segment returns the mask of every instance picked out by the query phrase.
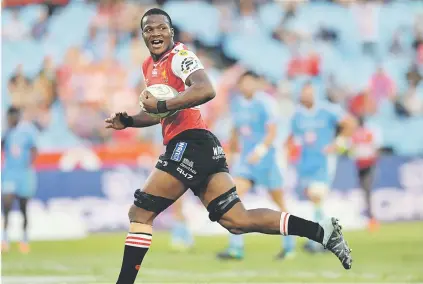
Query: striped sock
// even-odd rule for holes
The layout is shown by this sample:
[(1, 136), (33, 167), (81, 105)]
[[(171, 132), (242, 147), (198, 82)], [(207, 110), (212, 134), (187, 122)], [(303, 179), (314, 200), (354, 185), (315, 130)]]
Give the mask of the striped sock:
[(317, 223), (307, 220), (301, 218), (282, 211), (280, 222), (280, 230), (281, 234), (285, 236), (292, 235), (302, 236), (320, 243), (322, 243), (323, 239), (324, 231), (322, 227)]
[(144, 257), (148, 250), (151, 244), (152, 236), (151, 234), (143, 233), (133, 233), (129, 232), (127, 236), (125, 243), (125, 247), (122, 265), (117, 284), (130, 284), (134, 283), (139, 269)]

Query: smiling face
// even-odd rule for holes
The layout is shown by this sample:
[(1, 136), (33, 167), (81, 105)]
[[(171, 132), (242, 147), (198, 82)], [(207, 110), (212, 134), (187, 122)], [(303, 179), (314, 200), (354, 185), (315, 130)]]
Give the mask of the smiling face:
[(145, 43), (151, 54), (158, 57), (170, 49), (173, 45), (173, 37), (174, 33), (166, 16), (162, 15), (149, 15), (143, 18), (142, 26), (143, 38)]

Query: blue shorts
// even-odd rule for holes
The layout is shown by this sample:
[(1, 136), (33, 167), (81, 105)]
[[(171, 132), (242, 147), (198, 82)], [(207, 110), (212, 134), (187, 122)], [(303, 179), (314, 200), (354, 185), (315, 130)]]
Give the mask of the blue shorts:
[(265, 187), (268, 191), (280, 190), (283, 185), (283, 180), (281, 170), (281, 168), (277, 162), (275, 155), (268, 155), (256, 164), (252, 165), (247, 162), (247, 157), (241, 157), (235, 164), (231, 172), (232, 176), (235, 177), (244, 178), (249, 180), (256, 186), (260, 186)]
[(19, 197), (26, 198), (31, 198), (35, 195), (36, 189), (36, 175), (35, 171), (31, 169), (29, 170), (27, 169), (20, 173), (16, 172), (10, 172), (4, 171), (2, 174), (2, 194), (14, 194)]

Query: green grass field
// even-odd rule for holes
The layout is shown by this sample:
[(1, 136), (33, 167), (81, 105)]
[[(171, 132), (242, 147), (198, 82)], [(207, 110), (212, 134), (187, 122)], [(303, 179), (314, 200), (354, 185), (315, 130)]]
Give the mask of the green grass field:
[[(276, 236), (249, 235), (246, 239), (246, 260), (236, 262), (220, 262), (215, 259), (215, 253), (226, 246), (226, 237), (197, 237), (195, 251), (184, 253), (174, 253), (169, 251), (169, 235), (156, 233), (153, 238), (153, 244), (140, 271), (137, 283), (280, 283), (287, 282), (306, 283), (310, 282), (331, 283), (348, 282), (352, 283), (397, 282), (423, 282), (423, 222), (385, 225), (377, 232), (371, 234), (366, 231), (346, 232), (346, 237), (353, 251), (354, 262), (352, 270), (346, 272), (339, 262), (332, 254), (316, 255), (307, 255), (300, 250), (295, 258), (283, 262), (272, 259), (280, 247), (280, 238)], [(12, 245), (12, 251), (2, 256), (2, 283), (45, 283), (115, 283), (120, 266), (125, 233), (94, 235), (82, 240), (54, 242), (33, 242), (31, 254), (22, 255), (16, 251), (16, 247)]]

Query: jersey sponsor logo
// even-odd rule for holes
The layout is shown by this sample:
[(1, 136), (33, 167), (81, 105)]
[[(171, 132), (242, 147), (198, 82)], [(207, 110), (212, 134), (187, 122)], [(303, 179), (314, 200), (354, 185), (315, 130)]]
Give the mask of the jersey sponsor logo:
[(179, 55), (182, 56), (187, 56), (188, 54), (189, 53), (185, 50), (181, 50), (180, 52), (179, 50)]
[(190, 174), (185, 172), (182, 168), (178, 167), (177, 170), (177, 171), (187, 179), (189, 180), (193, 179), (194, 176)]
[(213, 147), (213, 159), (216, 160), (222, 158), (226, 157), (224, 152), (223, 147), (219, 146), (215, 147)]
[(171, 157), (171, 160), (178, 162), (180, 162), (182, 159), (183, 154), (187, 146), (187, 143), (185, 142), (178, 142), (176, 145)]
[(193, 167), (194, 165), (193, 161), (191, 161), (186, 158), (184, 158), (182, 162), (184, 164), (185, 164), (190, 167)]
[(198, 60), (193, 57), (188, 57), (184, 59), (181, 64), (181, 69), (184, 74), (186, 74), (195, 69), (198, 68)]
[(179, 165), (184, 168), (193, 174), (195, 175), (198, 173), (193, 169), (194, 165), (194, 162), (189, 160), (185, 158), (184, 158), (181, 164)]
[(157, 69), (153, 69), (152, 72), (152, 77), (157, 77), (158, 73), (158, 70)]

